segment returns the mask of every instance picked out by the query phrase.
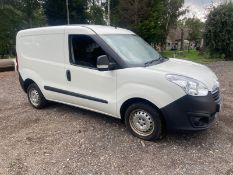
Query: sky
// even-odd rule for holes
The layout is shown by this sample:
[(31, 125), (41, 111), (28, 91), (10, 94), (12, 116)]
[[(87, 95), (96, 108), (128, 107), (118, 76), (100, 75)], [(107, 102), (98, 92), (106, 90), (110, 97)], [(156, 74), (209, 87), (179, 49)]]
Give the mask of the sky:
[(185, 2), (184, 7), (188, 7), (189, 9), (189, 13), (188, 13), (184, 16), (188, 17), (192, 17), (194, 16), (202, 20), (203, 21), (205, 21), (205, 17), (207, 16), (209, 9), (209, 8), (211, 5), (213, 1), (214, 5), (217, 5), (225, 1), (228, 1), (226, 0), (185, 0)]

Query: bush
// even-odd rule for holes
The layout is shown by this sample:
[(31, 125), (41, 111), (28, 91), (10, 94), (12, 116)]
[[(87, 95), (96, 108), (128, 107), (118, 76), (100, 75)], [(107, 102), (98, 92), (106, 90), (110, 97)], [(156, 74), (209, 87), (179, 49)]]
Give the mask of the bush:
[(233, 6), (232, 2), (227, 4), (221, 5), (216, 8), (213, 9), (208, 16), (205, 27), (205, 43), (211, 54), (216, 55), (216, 54), (220, 55), (224, 55), (226, 60), (233, 60)]

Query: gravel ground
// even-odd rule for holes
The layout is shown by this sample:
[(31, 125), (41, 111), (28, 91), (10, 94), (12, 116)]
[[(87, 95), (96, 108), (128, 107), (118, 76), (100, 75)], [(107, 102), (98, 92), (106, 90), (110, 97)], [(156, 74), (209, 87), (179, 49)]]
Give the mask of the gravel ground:
[(0, 73), (0, 174), (4, 175), (11, 174), (23, 175), (28, 174), (127, 174), (224, 174), (233, 174), (233, 120), (232, 116), (233, 104), (233, 62), (219, 62), (209, 66), (217, 73), (220, 79), (224, 101), (223, 106), (223, 110), (219, 118), (210, 129), (205, 131), (191, 134), (170, 134), (164, 139), (160, 141), (152, 142), (143, 141), (134, 137), (126, 130), (124, 125), (118, 120), (105, 116), (77, 108), (59, 104), (52, 104), (48, 108), (41, 110), (33, 109), (29, 104), (25, 94), (20, 87), (17, 74), (13, 72), (8, 72)]
[(15, 59), (0, 59), (0, 72), (9, 71), (13, 71), (15, 67)]

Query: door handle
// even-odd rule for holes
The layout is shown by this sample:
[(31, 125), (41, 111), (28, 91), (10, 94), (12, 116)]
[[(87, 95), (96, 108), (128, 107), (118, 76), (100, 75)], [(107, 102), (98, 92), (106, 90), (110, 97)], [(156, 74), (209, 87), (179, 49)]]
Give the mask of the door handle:
[(66, 70), (66, 76), (68, 81), (71, 81), (71, 74), (70, 70)]

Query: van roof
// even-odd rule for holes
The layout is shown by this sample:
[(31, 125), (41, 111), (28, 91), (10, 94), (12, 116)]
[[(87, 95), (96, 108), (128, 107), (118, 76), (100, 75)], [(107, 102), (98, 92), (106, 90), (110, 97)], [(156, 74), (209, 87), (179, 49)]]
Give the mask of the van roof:
[(36, 34), (55, 33), (64, 33), (65, 30), (78, 30), (85, 31), (89, 33), (91, 33), (93, 32), (97, 34), (134, 34), (133, 32), (125, 29), (116, 27), (99, 25), (65, 25), (63, 26), (58, 26), (44, 27), (22, 30), (17, 34), (24, 35)]

